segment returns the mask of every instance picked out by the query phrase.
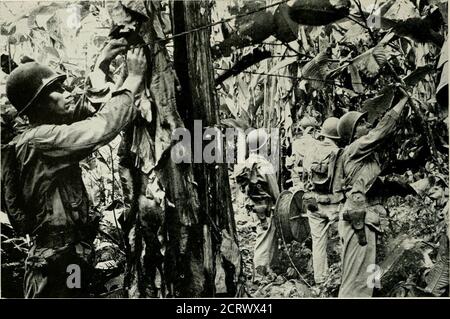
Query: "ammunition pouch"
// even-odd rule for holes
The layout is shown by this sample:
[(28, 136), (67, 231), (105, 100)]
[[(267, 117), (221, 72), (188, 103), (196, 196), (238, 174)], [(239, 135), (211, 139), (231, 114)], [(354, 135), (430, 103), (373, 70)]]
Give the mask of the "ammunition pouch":
[(367, 243), (367, 241), (365, 233), (365, 223), (366, 211), (364, 210), (351, 210), (349, 211), (345, 211), (343, 214), (343, 220), (350, 222), (358, 238), (358, 241), (361, 246), (365, 246)]

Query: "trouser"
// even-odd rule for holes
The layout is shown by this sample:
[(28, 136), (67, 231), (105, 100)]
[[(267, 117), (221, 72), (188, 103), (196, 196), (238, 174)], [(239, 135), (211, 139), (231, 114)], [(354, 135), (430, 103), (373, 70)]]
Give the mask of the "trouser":
[(327, 254), (328, 236), (328, 230), (339, 218), (338, 204), (324, 205), (318, 203), (318, 210), (313, 212), (308, 210), (307, 214), (310, 227), (312, 242), (312, 255), (315, 284), (319, 284), (325, 281), (328, 271), (328, 258)]
[(274, 260), (277, 252), (278, 244), (276, 238), (276, 229), (275, 222), (272, 217), (267, 217), (267, 229), (263, 229), (261, 224), (257, 225), (257, 232), (256, 243), (254, 249), (254, 257), (253, 259), (254, 267), (258, 272), (261, 268), (265, 271), (271, 267)]
[(377, 231), (371, 226), (366, 224), (364, 228), (367, 244), (363, 246), (359, 244), (357, 235), (350, 222), (341, 220), (339, 222), (339, 231), (343, 246), (342, 255), (342, 276), (339, 294), (339, 298), (366, 297), (372, 297), (374, 285), (373, 284), (373, 273), (376, 260), (376, 243)]
[(29, 252), (25, 264), (24, 289), (24, 294), (25, 298), (80, 298), (89, 297), (90, 285), (93, 272), (93, 248), (88, 243), (80, 242), (58, 247), (46, 247), (40, 246), (34, 243)]

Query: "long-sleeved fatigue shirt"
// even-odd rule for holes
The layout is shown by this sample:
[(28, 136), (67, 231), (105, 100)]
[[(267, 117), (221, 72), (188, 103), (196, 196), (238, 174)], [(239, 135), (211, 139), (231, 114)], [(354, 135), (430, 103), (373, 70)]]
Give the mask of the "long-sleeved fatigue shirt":
[(31, 127), (15, 138), (16, 156), (19, 166), (19, 181), (22, 191), (22, 199), (23, 209), (30, 224), (28, 231), (34, 235), (45, 234), (53, 232), (69, 232), (73, 230), (83, 233), (83, 228), (89, 226), (88, 199), (82, 180), (79, 161), (100, 147), (108, 143), (129, 123), (134, 119), (136, 112), (133, 101), (133, 97), (129, 91), (123, 90), (114, 93), (112, 99), (95, 115), (84, 120), (67, 125), (54, 125), (48, 124)]
[[(377, 126), (367, 134), (359, 138), (353, 142), (344, 149), (338, 162), (338, 168), (339, 172), (336, 173), (335, 179), (339, 180), (342, 184), (337, 187), (344, 191), (347, 199), (343, 210), (354, 209), (363, 209), (377, 203), (375, 203), (369, 192), (377, 179), (382, 170), (377, 152), (380, 146), (393, 131), (399, 114), (394, 110), (387, 112)], [(379, 214), (368, 214), (366, 222), (376, 227), (379, 225)]]
[(342, 155), (344, 178), (345, 176), (345, 185), (352, 187), (352, 191), (366, 194), (370, 189), (381, 172), (381, 167), (377, 152), (382, 143), (393, 131), (399, 115), (396, 111), (392, 110), (387, 112), (378, 125), (367, 134), (359, 138), (345, 148)]

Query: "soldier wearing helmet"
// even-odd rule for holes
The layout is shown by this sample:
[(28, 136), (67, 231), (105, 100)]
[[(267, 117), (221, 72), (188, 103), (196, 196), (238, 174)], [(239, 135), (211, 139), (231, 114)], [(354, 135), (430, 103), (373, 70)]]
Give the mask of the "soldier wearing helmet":
[(390, 135), (394, 131), (396, 123), (407, 101), (407, 93), (400, 87), (400, 91), (403, 95), (399, 102), (388, 112), (384, 116), (375, 128), (371, 129), (366, 120), (366, 114), (354, 111), (349, 112), (340, 118), (337, 129), (340, 136), (346, 146), (339, 157), (335, 175), (334, 191), (342, 192), (345, 197), (344, 203), (339, 215), (339, 232), (342, 242), (342, 276), (339, 297), (371, 297), (373, 293), (373, 285), (368, 279), (371, 273), (368, 267), (375, 263), (376, 253), (376, 238), (381, 234), (380, 221), (387, 214), (376, 194), (374, 185), (381, 171), (380, 163), (377, 152)]
[(315, 147), (306, 153), (303, 163), (303, 169), (308, 173), (308, 181), (306, 184), (307, 191), (303, 198), (306, 205), (312, 240), (312, 255), (315, 284), (323, 283), (326, 279), (328, 271), (327, 249), (328, 241), (328, 233), (330, 228), (336, 225), (338, 219), (339, 205), (342, 199), (342, 194), (332, 194), (332, 184), (336, 160), (338, 156), (339, 150), (337, 143), (340, 138), (337, 132), (337, 128), (339, 119), (335, 117), (331, 117), (323, 122), (319, 135), (323, 140), (315, 140)]
[[(136, 111), (133, 103), (134, 95), (141, 85), (146, 64), (143, 49), (133, 49), (128, 56), (128, 76), (121, 88), (113, 93), (111, 98), (98, 113), (90, 117), (77, 121), (75, 109), (62, 85), (66, 76), (58, 74), (46, 66), (35, 62), (26, 63), (16, 68), (9, 76), (6, 86), (7, 97), (20, 114), (28, 117), (31, 126), (14, 139), (20, 189), (21, 204), (24, 215), (19, 221), (21, 225), (21, 233), (30, 235), (32, 241), (25, 267), (24, 290), (26, 298), (49, 297), (88, 297), (93, 258), (93, 250), (92, 243), (97, 233), (98, 219), (90, 214), (88, 206), (88, 198), (82, 180), (79, 162), (100, 147), (111, 141), (135, 117)], [(110, 62), (118, 53), (126, 51), (126, 45), (115, 39), (107, 45), (101, 55), (102, 62)], [(71, 271), (81, 281), (68, 284)], [(75, 265), (75, 269), (68, 268)]]
[(304, 115), (300, 121), (296, 124), (297, 129), (295, 130), (296, 136), (293, 140), (292, 145), (292, 155), (286, 159), (286, 166), (290, 171), (292, 177), (293, 187), (300, 189), (304, 188), (304, 183), (307, 177), (306, 173), (303, 169), (303, 163), (307, 154), (308, 153), (315, 149), (316, 143), (317, 141), (315, 137), (318, 133), (316, 131), (320, 126), (316, 119), (309, 115)]
[[(251, 131), (247, 136), (247, 143), (249, 151), (249, 155), (245, 162), (237, 166), (235, 176), (238, 183), (246, 196), (245, 205), (247, 209), (256, 215), (259, 220), (257, 227), (257, 237), (254, 249), (254, 258), (253, 260), (254, 268), (258, 274), (264, 274), (269, 271), (272, 263), (275, 259), (277, 244), (275, 237), (275, 225), (272, 220), (272, 209), (275, 204), (280, 192), (277, 182), (276, 171), (276, 167), (270, 162), (268, 157), (269, 135), (265, 129), (257, 129)], [(271, 147), (274, 147), (273, 142)]]

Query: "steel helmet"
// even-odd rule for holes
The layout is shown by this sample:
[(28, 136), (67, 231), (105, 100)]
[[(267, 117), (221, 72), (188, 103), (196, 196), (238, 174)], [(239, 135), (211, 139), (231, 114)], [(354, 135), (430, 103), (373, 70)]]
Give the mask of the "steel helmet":
[(339, 139), (340, 137), (338, 133), (337, 128), (339, 121), (339, 119), (335, 117), (330, 117), (325, 120), (322, 125), (321, 131), (319, 134), (322, 136), (327, 137), (331, 139)]
[(49, 67), (36, 62), (30, 62), (21, 65), (11, 72), (6, 84), (6, 93), (9, 100), (18, 111), (19, 116), (33, 104), (45, 88), (58, 81), (64, 81), (67, 75), (58, 74), (51, 69)]
[(365, 116), (368, 113), (364, 112), (364, 113), (356, 111), (350, 111), (342, 116), (339, 120), (337, 127), (337, 131), (342, 141), (343, 141), (348, 144), (352, 141), (358, 121)]
[(305, 129), (309, 127), (318, 127), (319, 125), (317, 121), (314, 117), (306, 115), (300, 120), (299, 124), (302, 129)]
[(247, 136), (247, 143), (250, 151), (256, 151), (262, 148), (267, 142), (269, 138), (269, 136), (264, 128), (259, 128), (261, 129), (256, 129), (251, 131)]

